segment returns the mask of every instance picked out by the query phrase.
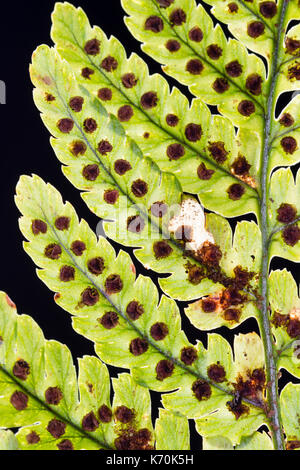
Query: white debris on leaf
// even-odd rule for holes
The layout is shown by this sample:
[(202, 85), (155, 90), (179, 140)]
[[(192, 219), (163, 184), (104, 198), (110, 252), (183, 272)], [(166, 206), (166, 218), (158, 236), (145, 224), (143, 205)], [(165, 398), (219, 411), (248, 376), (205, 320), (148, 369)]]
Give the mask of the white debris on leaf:
[(195, 199), (186, 199), (182, 202), (180, 214), (171, 219), (169, 225), (169, 231), (175, 233), (177, 231), (182, 229), (185, 236), (188, 232), (188, 239), (185, 246), (187, 250), (191, 250), (197, 252), (205, 242), (215, 243), (214, 238), (212, 234), (206, 230), (205, 223), (205, 215), (202, 207)]
[(289, 314), (290, 319), (295, 320), (296, 320), (300, 321), (300, 308), (298, 307), (294, 307)]

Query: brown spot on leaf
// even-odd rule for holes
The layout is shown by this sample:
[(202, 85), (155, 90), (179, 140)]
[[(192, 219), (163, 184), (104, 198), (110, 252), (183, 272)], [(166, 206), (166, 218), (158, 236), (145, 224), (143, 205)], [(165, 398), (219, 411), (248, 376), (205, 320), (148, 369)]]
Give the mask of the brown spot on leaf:
[(156, 371), (156, 379), (160, 381), (162, 381), (171, 376), (172, 376), (174, 369), (174, 363), (169, 360), (162, 360), (158, 362), (155, 369)]
[(46, 93), (45, 96), (45, 100), (49, 103), (50, 103), (56, 100), (56, 99), (52, 94), (48, 93)]
[(88, 287), (82, 292), (81, 297), (81, 301), (83, 305), (88, 306), (94, 306), (99, 300), (99, 294), (96, 288)]
[(137, 85), (138, 80), (134, 74), (132, 73), (127, 73), (123, 75), (121, 81), (122, 79), (122, 83), (125, 88), (130, 89)]
[(241, 401), (241, 398), (238, 392), (233, 399), (234, 400), (229, 401), (226, 403), (227, 407), (234, 415), (237, 421), (243, 414), (248, 414), (250, 410), (248, 406), (244, 405)]
[(71, 249), (73, 253), (77, 256), (82, 256), (83, 252), (86, 250), (86, 246), (84, 242), (77, 240), (78, 241), (74, 241), (71, 245)]
[(128, 424), (129, 423), (133, 420), (134, 416), (134, 411), (125, 406), (120, 406), (116, 409), (115, 414), (115, 416), (117, 420), (124, 424)]
[(86, 118), (83, 124), (84, 131), (87, 133), (94, 133), (97, 128), (97, 122), (92, 118)]
[(236, 201), (240, 199), (242, 199), (241, 198), (245, 192), (245, 188), (241, 185), (237, 183), (233, 184), (226, 190), (230, 199)]
[(216, 311), (217, 307), (217, 302), (213, 299), (209, 297), (202, 299), (201, 304), (202, 310), (206, 313), (211, 313)]
[(82, 174), (85, 179), (89, 181), (95, 181), (98, 177), (100, 173), (99, 166), (96, 164), (90, 164), (92, 165), (88, 165), (83, 168)]
[(220, 47), (216, 44), (212, 44), (208, 46), (206, 50), (208, 56), (213, 60), (218, 60), (222, 55), (222, 48)]
[(170, 40), (169, 39), (165, 45), (165, 46), (168, 51), (172, 53), (177, 52), (181, 47), (181, 45), (177, 40), (171, 39)]
[(197, 285), (204, 279), (205, 275), (204, 269), (201, 267), (196, 265), (192, 265), (189, 263), (187, 263), (186, 267), (188, 275), (188, 280), (191, 284), (196, 285)]
[(280, 142), (281, 146), (285, 153), (289, 154), (293, 154), (297, 149), (298, 146), (297, 143), (296, 139), (290, 136), (282, 138)]
[(119, 191), (117, 190), (106, 190), (104, 193), (104, 201), (108, 204), (114, 205), (117, 201), (119, 198)]
[(300, 448), (300, 441), (298, 440), (291, 440), (287, 442), (286, 446), (286, 450), (292, 450)]
[(92, 410), (91, 412), (84, 416), (84, 417), (82, 420), (82, 427), (85, 431), (90, 432), (94, 432), (99, 427), (99, 423), (94, 412)]
[(132, 321), (134, 321), (138, 319), (144, 312), (144, 308), (143, 307), (138, 301), (132, 301), (127, 305), (126, 312), (127, 314)]
[(250, 23), (249, 23), (247, 27), (247, 33), (250, 37), (255, 39), (264, 34), (265, 28), (265, 24), (259, 21), (254, 21)]
[(151, 31), (154, 33), (158, 33), (162, 31), (164, 27), (164, 24), (161, 18), (157, 16), (153, 15), (153, 16), (148, 17), (145, 23), (144, 29), (147, 30)]
[(24, 393), (20, 391), (16, 391), (11, 395), (10, 402), (14, 408), (18, 411), (22, 411), (26, 409), (28, 405), (28, 396)]
[(113, 146), (111, 144), (108, 140), (101, 140), (103, 141), (99, 142), (97, 149), (98, 151), (101, 155), (105, 155), (113, 150)]
[(199, 59), (192, 59), (186, 63), (186, 71), (193, 75), (200, 75), (204, 68), (203, 64), (202, 63)]
[(201, 42), (203, 38), (203, 33), (201, 29), (197, 26), (196, 26), (190, 30), (189, 33), (189, 39), (192, 41), (197, 42)]
[(67, 439), (66, 439), (57, 444), (58, 449), (62, 451), (74, 450), (74, 449), (73, 445), (71, 441)]
[(96, 257), (94, 258), (89, 260), (88, 265), (88, 271), (97, 276), (103, 273), (103, 272), (105, 268), (105, 263), (103, 258), (101, 257)]
[(169, 333), (169, 331), (168, 327), (165, 323), (159, 322), (157, 322), (151, 326), (150, 333), (152, 337), (155, 341), (159, 341), (164, 340)]
[(295, 39), (287, 37), (285, 41), (286, 48), (288, 53), (292, 55), (294, 55), (297, 51), (298, 53), (298, 49), (300, 49), (300, 40)]
[(240, 114), (246, 117), (248, 117), (255, 112), (255, 107), (254, 103), (248, 100), (243, 100), (239, 103), (238, 107), (238, 110)]
[(217, 163), (224, 163), (227, 158), (227, 156), (229, 152), (226, 151), (224, 142), (219, 141), (217, 142), (209, 143), (208, 149), (210, 153), (214, 159)]
[(166, 8), (170, 6), (174, 1), (175, 0), (157, 0), (157, 2), (161, 8)]
[(100, 50), (100, 42), (98, 39), (94, 38), (86, 42), (85, 46), (84, 47), (85, 52), (89, 55), (95, 56), (99, 54)]
[(225, 92), (229, 89), (229, 84), (226, 78), (224, 78), (220, 77), (222, 78), (218, 78), (213, 82), (212, 87), (217, 93), (221, 94)]
[(31, 433), (26, 436), (27, 443), (30, 445), (32, 445), (36, 444), (40, 442), (40, 438), (38, 434), (34, 431), (31, 432)]
[(31, 226), (33, 234), (35, 235), (39, 235), (40, 233), (45, 234), (47, 233), (47, 225), (44, 221), (36, 219), (32, 222), (32, 226)]
[(62, 253), (62, 250), (60, 246), (56, 244), (49, 244), (45, 249), (44, 253), (46, 257), (50, 259), (55, 260), (59, 259)]
[(244, 302), (245, 298), (239, 291), (237, 288), (233, 287), (229, 287), (229, 288), (223, 290), (221, 297), (220, 302), (224, 310), (231, 306), (236, 306), (241, 304)]
[(240, 63), (236, 60), (235, 60), (231, 62), (227, 64), (226, 64), (225, 68), (226, 72), (230, 77), (235, 78), (239, 77), (242, 73), (242, 67)]
[(94, 70), (91, 69), (87, 67), (86, 67), (82, 69), (81, 73), (82, 77), (86, 79), (90, 79), (90, 76), (94, 74), (95, 73)]
[(13, 371), (13, 375), (20, 380), (25, 381), (29, 375), (30, 373), (30, 368), (29, 364), (25, 361), (21, 359), (14, 364)]
[(226, 378), (226, 372), (223, 366), (218, 363), (217, 364), (213, 364), (208, 367), (207, 372), (208, 376), (213, 382), (220, 383), (224, 382)]
[(70, 108), (75, 112), (81, 112), (83, 106), (84, 100), (82, 97), (78, 96), (77, 96), (70, 99), (69, 104)]
[(277, 6), (275, 2), (271, 1), (265, 1), (261, 3), (260, 2), (259, 8), (260, 12), (265, 18), (270, 19), (274, 17), (276, 15), (277, 11)]
[(210, 180), (215, 171), (210, 169), (206, 168), (205, 164), (202, 162), (197, 169), (197, 174), (200, 180)]
[(134, 113), (132, 107), (129, 105), (125, 105), (121, 107), (120, 107), (118, 111), (118, 118), (120, 122), (128, 122), (132, 117)]
[(197, 352), (195, 348), (193, 347), (186, 347), (181, 350), (180, 358), (181, 360), (184, 364), (189, 366), (193, 364), (197, 358)]
[(200, 401), (209, 399), (211, 395), (211, 388), (209, 384), (205, 381), (198, 379), (192, 385), (192, 390), (196, 398)]
[(63, 266), (60, 270), (60, 272), (59, 277), (62, 282), (69, 282), (74, 280), (75, 278), (75, 270), (73, 267), (69, 266)]
[(112, 418), (112, 412), (110, 408), (106, 405), (102, 405), (99, 409), (98, 411), (98, 415), (99, 419), (102, 423), (107, 423), (111, 422)]
[(181, 9), (180, 8), (173, 10), (173, 12), (169, 15), (169, 19), (172, 26), (180, 26), (186, 22), (186, 13)]
[(100, 100), (105, 101), (110, 101), (112, 98), (112, 90), (108, 88), (101, 88), (100, 90), (99, 88), (97, 95)]
[(107, 71), (108, 72), (112, 72), (117, 69), (118, 65), (118, 64), (117, 60), (113, 57), (111, 56), (107, 56), (106, 59), (105, 57), (101, 63), (101, 67)]
[(245, 176), (249, 175), (249, 171), (251, 167), (251, 166), (243, 155), (239, 155), (235, 160), (232, 165), (231, 168), (234, 174), (238, 176)]
[(288, 79), (292, 81), (296, 80), (300, 80), (300, 62), (296, 62), (288, 68)]
[(139, 198), (143, 197), (147, 194), (148, 190), (148, 184), (144, 181), (140, 179), (134, 181), (131, 186), (131, 190), (135, 196)]
[(147, 341), (143, 339), (139, 338), (134, 338), (130, 343), (129, 349), (132, 355), (133, 354), (135, 356), (139, 356), (143, 354), (148, 350), (149, 346)]
[(111, 312), (107, 312), (104, 316), (102, 316), (100, 320), (99, 319), (101, 325), (106, 329), (110, 330), (116, 327), (119, 323), (119, 318), (117, 313), (113, 311), (109, 311)]
[(165, 241), (158, 241), (153, 244), (153, 249), (155, 257), (158, 260), (166, 258), (170, 256), (173, 251), (172, 247)]
[(237, 13), (238, 11), (238, 5), (234, 2), (232, 2), (228, 4), (228, 11), (231, 13)]
[(114, 167), (116, 173), (122, 176), (127, 172), (132, 169), (131, 163), (126, 160), (122, 159), (120, 159), (115, 162)]
[(70, 226), (71, 219), (69, 217), (61, 216), (63, 217), (58, 217), (55, 221), (55, 227), (60, 231), (68, 230)]
[[(287, 328), (287, 332), (290, 337), (295, 338), (299, 336), (300, 336), (300, 321), (297, 319), (290, 319)], [(300, 233), (299, 235), (299, 240), (300, 238)]]
[(174, 143), (174, 144), (169, 145), (166, 152), (168, 157), (170, 161), (175, 160), (177, 160), (183, 156), (184, 156), (185, 152), (184, 146), (178, 143)]
[(111, 295), (112, 294), (119, 293), (123, 288), (123, 283), (119, 275), (117, 274), (112, 274), (106, 279), (105, 283), (105, 287), (107, 294)]
[(218, 245), (216, 245), (210, 242), (205, 242), (202, 246), (199, 252), (199, 256), (203, 263), (210, 266), (218, 266), (220, 261), (222, 257), (222, 253)]
[(297, 213), (297, 211), (296, 207), (290, 204), (286, 203), (282, 203), (278, 209), (277, 210), (277, 220), (282, 223), (287, 224), (293, 222), (293, 221), (296, 217)]
[(157, 106), (158, 101), (158, 97), (156, 92), (150, 91), (142, 95), (141, 100), (141, 106), (146, 110), (151, 109)]
[(176, 127), (178, 125), (179, 121), (179, 120), (178, 116), (177, 116), (173, 114), (168, 114), (166, 117), (166, 121), (169, 126), (172, 127)]
[(272, 323), (275, 327), (276, 328), (281, 327), (285, 327), (288, 325), (289, 319), (289, 315), (283, 315), (278, 312), (274, 312), (272, 319)]
[(72, 119), (66, 118), (62, 118), (64, 119), (60, 119), (57, 124), (58, 129), (63, 133), (70, 133), (72, 130), (74, 126), (74, 122)]
[(188, 140), (192, 142), (196, 142), (200, 140), (202, 135), (202, 130), (201, 125), (200, 125), (193, 123), (189, 123), (185, 128), (185, 135), (187, 139)]
[(55, 406), (59, 405), (59, 404), (63, 398), (63, 394), (59, 387), (49, 387), (45, 392), (45, 399), (47, 404), (51, 405), (55, 405)]
[(75, 141), (71, 143), (70, 148), (71, 153), (75, 156), (78, 157), (78, 155), (84, 155), (87, 149), (87, 148), (86, 144), (82, 141)]
[(263, 80), (261, 76), (259, 74), (255, 73), (253, 73), (248, 76), (246, 80), (246, 87), (250, 92), (251, 93), (256, 96), (260, 95), (262, 91), (262, 84)]
[(233, 308), (229, 308), (224, 311), (223, 316), (224, 320), (226, 321), (238, 323), (240, 319), (241, 314), (241, 310), (239, 309)]
[(279, 121), (281, 125), (285, 127), (289, 127), (293, 125), (294, 123), (295, 122), (293, 117), (288, 113), (284, 113), (280, 119)]
[(61, 437), (65, 434), (66, 426), (66, 424), (59, 420), (55, 419), (53, 419), (48, 423), (47, 430), (55, 439), (59, 439)]

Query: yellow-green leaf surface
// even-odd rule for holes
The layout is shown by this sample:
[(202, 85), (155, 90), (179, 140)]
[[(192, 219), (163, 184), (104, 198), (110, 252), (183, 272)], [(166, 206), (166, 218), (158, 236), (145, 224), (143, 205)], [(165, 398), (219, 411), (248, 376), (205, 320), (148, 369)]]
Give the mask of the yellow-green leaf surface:
[(5, 450), (16, 451), (14, 450), (19, 450), (18, 442), (16, 437), (12, 431), (7, 431), (4, 430), (0, 431), (0, 449), (1, 451)]
[(272, 311), (272, 318), (271, 318), (273, 333), (276, 340), (276, 347), (278, 355), (277, 367), (285, 369), (300, 379), (300, 301), (298, 295), (298, 287), (291, 273), (285, 270), (280, 271), (278, 270), (272, 272), (269, 279), (270, 293), (270, 304)]
[[(126, 24), (133, 35), (143, 43), (142, 49), (153, 58), (162, 63), (164, 72), (175, 78), (180, 82), (189, 86), (190, 91), (195, 95), (201, 97), (206, 103), (216, 105), (221, 113), (227, 116), (238, 126), (253, 126), (261, 130), (262, 120), (265, 113), (268, 89), (264, 65), (261, 59), (255, 55), (249, 54), (241, 42), (231, 39), (227, 40), (225, 35), (220, 25), (214, 27), (212, 20), (201, 4), (197, 6), (195, 0), (177, 0), (169, 2), (169, 6), (165, 8), (160, 6), (158, 0), (122, 0), (122, 5), (129, 16), (126, 20)], [(168, 41), (178, 45), (178, 51), (170, 52), (168, 48)]]
[(287, 440), (286, 448), (291, 450), (300, 448), (300, 422), (299, 420), (300, 416), (299, 412), (300, 408), (300, 385), (296, 384), (288, 383), (284, 388), (281, 394), (281, 404), (283, 415), (283, 422), (285, 429)]
[(208, 438), (203, 438), (203, 450), (266, 450), (273, 450), (272, 442), (269, 436), (264, 432), (256, 432), (252, 435), (247, 437), (242, 437), (240, 444), (234, 447), (231, 443), (229, 439), (219, 436)]
[(160, 409), (159, 417), (156, 422), (155, 431), (156, 440), (157, 444), (161, 450), (190, 450), (189, 433), (189, 427), (187, 419), (167, 411), (168, 410)]
[[(151, 420), (150, 399), (149, 392), (136, 384), (128, 374), (120, 374), (118, 379), (113, 379), (114, 393), (113, 405), (110, 401), (110, 383), (108, 369), (98, 358), (86, 356), (79, 360), (79, 372), (77, 377), (71, 354), (66, 346), (55, 341), (46, 341), (40, 329), (31, 317), (17, 314), (15, 306), (3, 291), (0, 295), (0, 332), (1, 336), (0, 351), (0, 427), (5, 428), (20, 428), (15, 437), (10, 434), (1, 434), (0, 439), (1, 445), (10, 448), (18, 447), (23, 450), (94, 450), (101, 449), (110, 450), (117, 449), (126, 450), (124, 441), (129, 445), (128, 449), (143, 449), (154, 444), (154, 435)], [(131, 435), (130, 444), (127, 442)]]
[[(108, 39), (103, 31), (98, 27), (91, 27), (87, 18), (81, 8), (77, 9), (68, 3), (57, 3), (52, 18), (53, 23), (52, 36), (59, 54), (69, 62), (74, 72), (74, 79), (85, 87), (104, 105), (106, 109), (120, 120), (129, 136), (133, 138), (146, 156), (150, 156), (162, 170), (171, 172), (178, 177), (184, 190), (198, 194), (203, 204), (208, 208), (224, 215), (233, 216), (256, 210), (257, 187), (259, 186), (258, 175), (260, 171), (260, 146), (258, 134), (252, 128), (241, 132), (235, 137), (234, 128), (228, 119), (220, 116), (211, 116), (210, 111), (200, 100), (194, 100), (190, 106), (186, 97), (175, 87), (170, 94), (169, 85), (164, 78), (157, 74), (150, 76), (145, 62), (134, 53), (128, 59), (123, 47), (115, 37)], [(240, 203), (231, 200), (225, 191), (233, 184), (241, 184), (245, 191)], [(239, 171), (240, 157), (244, 157), (248, 163), (249, 167), (243, 176)], [(249, 58), (244, 57), (245, 68), (250, 67)], [(219, 197), (223, 198), (222, 205), (218, 204)], [(96, 49), (91, 48), (92, 44), (97, 44)], [(112, 66), (107, 66), (108, 58)], [(251, 140), (252, 145), (247, 145)], [(254, 140), (258, 145), (253, 145)]]

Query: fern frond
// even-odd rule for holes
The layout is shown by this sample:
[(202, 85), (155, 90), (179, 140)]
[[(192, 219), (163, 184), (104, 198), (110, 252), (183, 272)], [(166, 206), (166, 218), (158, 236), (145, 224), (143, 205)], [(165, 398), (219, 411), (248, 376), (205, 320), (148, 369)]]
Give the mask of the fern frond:
[[(171, 391), (180, 387), (178, 392), (164, 396), (164, 403), (169, 409), (169, 403), (179, 397), (176, 406), (172, 406), (172, 411), (191, 418), (209, 414), (222, 406), (223, 413), (232, 415), (231, 424), (234, 430), (234, 439), (238, 440), (244, 435), (252, 434), (267, 418), (264, 411), (263, 398), (260, 392), (264, 389), (263, 354), (259, 337), (253, 334), (237, 337), (235, 356), (235, 373), (231, 372), (233, 368), (231, 348), (223, 338), (217, 335), (210, 335), (208, 352), (200, 343), (195, 347), (190, 344), (182, 331), (179, 311), (174, 301), (163, 296), (159, 304), (156, 289), (150, 279), (140, 276), (135, 280), (130, 257), (122, 251), (116, 260), (112, 248), (106, 240), (100, 238), (97, 244), (93, 234), (84, 221), (79, 223), (75, 212), (70, 204), (63, 204), (59, 193), (36, 176), (32, 178), (23, 176), (18, 186), (16, 202), (23, 216), (19, 223), (23, 234), (30, 241), (25, 243), (25, 249), (40, 268), (38, 275), (49, 288), (57, 292), (55, 301), (74, 316), (73, 323), (75, 330), (95, 342), (96, 352), (102, 360), (114, 366), (130, 368), (134, 379), (139, 385), (158, 391)], [(259, 368), (259, 384), (255, 382), (253, 395), (244, 397), (235, 404), (236, 389), (247, 380), (248, 372)], [(32, 230), (38, 225), (43, 228), (37, 235)], [(81, 254), (74, 249), (75, 245), (81, 247)], [(256, 351), (254, 355), (251, 351), (251, 343)], [(95, 266), (102, 266), (96, 273)], [(180, 400), (181, 392), (186, 397)], [(237, 385), (232, 384), (232, 377)]]
[[(201, 5), (196, 6), (195, 0), (176, 0), (167, 8), (161, 8), (157, 0), (122, 0), (122, 5), (129, 16), (126, 20), (126, 24), (133, 35), (143, 43), (142, 49), (153, 58), (164, 65), (163, 71), (187, 86), (194, 95), (199, 96), (208, 104), (217, 105), (220, 112), (228, 117), (237, 126), (261, 128), (262, 123), (266, 108), (267, 96), (268, 91), (265, 68), (261, 59), (255, 55), (248, 53), (246, 47), (235, 40), (227, 40), (220, 25), (214, 27), (212, 19)], [(175, 41), (178, 45), (178, 52), (170, 52), (165, 46), (168, 40)], [(160, 26), (157, 31), (147, 25), (154, 23)]]
[[(142, 247), (135, 251), (136, 256), (148, 267), (160, 273), (171, 273), (170, 277), (161, 281), (163, 288), (169, 295), (184, 300), (191, 300), (213, 292), (225, 282), (235, 283), (227, 278), (232, 276), (233, 266), (225, 273), (221, 272), (218, 261), (210, 263), (203, 256), (199, 258), (187, 248), (188, 244), (176, 238), (176, 233), (171, 233), (170, 222), (178, 212), (182, 198), (181, 188), (175, 177), (168, 173), (162, 173), (150, 159), (143, 159), (139, 150), (133, 142), (125, 136), (123, 130), (114, 118), (109, 118), (99, 103), (95, 103), (92, 97), (79, 88), (67, 63), (62, 61), (56, 52), (42, 45), (34, 55), (31, 70), (31, 77), (37, 87), (34, 93), (36, 104), (42, 112), (43, 121), (53, 135), (52, 145), (60, 161), (66, 165), (63, 169), (64, 173), (77, 188), (85, 190), (83, 198), (91, 210), (103, 218), (114, 220), (115, 223), (105, 223), (105, 231), (108, 236), (128, 246)], [(81, 100), (82, 109), (76, 113), (69, 104), (74, 97)], [(196, 223), (196, 218), (201, 216), (202, 208), (195, 202), (195, 215), (191, 209), (189, 217)], [(85, 128), (86, 122), (91, 120), (95, 124), (94, 132), (90, 133)], [(243, 205), (242, 201), (235, 200), (228, 198), (230, 207)], [(83, 149), (83, 155), (74, 156), (74, 150), (79, 144)], [(212, 226), (212, 233), (222, 245), (222, 238), (218, 236), (218, 223), (215, 230)], [(203, 227), (198, 230), (195, 224), (193, 237), (199, 236)], [(103, 153), (100, 149), (104, 141), (109, 151)], [(216, 205), (220, 206), (221, 199), (212, 196)], [(67, 134), (61, 124), (70, 123)], [(256, 204), (249, 195), (248, 201), (249, 205)], [(47, 98), (50, 93), (53, 98), (50, 102)], [(126, 165), (126, 174), (120, 171)], [(246, 193), (242, 199), (247, 203)], [(159, 216), (160, 206), (164, 212)]]
[[(20, 428), (16, 435), (9, 431), (0, 431), (0, 450), (99, 450), (147, 450), (155, 448), (157, 450), (172, 450), (175, 444), (182, 450), (189, 449), (189, 428), (187, 419), (173, 416), (165, 410), (161, 410), (160, 418), (156, 420), (156, 429), (153, 429), (151, 418), (151, 404), (149, 391), (135, 383), (129, 374), (123, 373), (112, 380), (114, 396), (111, 404), (110, 378), (106, 366), (96, 357), (85, 356), (79, 360), (79, 370), (77, 378), (70, 351), (61, 343), (45, 340), (40, 329), (31, 317), (17, 314), (15, 306), (5, 293), (0, 292), (0, 332), (1, 336), (0, 353), (0, 427), (5, 428)], [(180, 433), (176, 433), (180, 425)], [(169, 436), (165, 440), (162, 436)]]
[[(252, 129), (244, 130), (245, 136), (240, 133), (236, 139), (233, 125), (229, 120), (219, 116), (211, 116), (210, 111), (200, 100), (194, 100), (190, 107), (187, 98), (175, 87), (171, 94), (166, 80), (158, 74), (150, 76), (145, 62), (134, 53), (128, 59), (123, 47), (117, 39), (113, 37), (108, 40), (103, 31), (98, 27), (91, 28), (88, 20), (81, 8), (77, 9), (68, 3), (57, 3), (52, 18), (52, 36), (59, 54), (67, 60), (74, 72), (74, 78), (87, 89), (104, 105), (106, 109), (120, 120), (129, 136), (133, 138), (144, 154), (157, 163), (162, 170), (171, 172), (176, 175), (185, 191), (199, 194), (201, 201), (206, 207), (223, 215), (233, 216), (256, 210), (257, 189), (259, 191), (260, 154), (257, 154), (258, 145), (247, 145), (247, 148), (241, 148), (241, 143), (259, 141), (259, 137)], [(233, 184), (240, 184), (245, 190), (241, 204), (230, 199), (225, 191)], [(236, 171), (240, 156), (246, 156), (248, 169), (244, 175)], [(222, 205), (215, 204), (215, 199), (223, 195)], [(115, 66), (108, 68), (105, 62), (109, 58)], [(99, 46), (95, 52), (91, 46), (94, 42)], [(248, 65), (248, 57), (244, 61)]]
[(230, 440), (221, 436), (212, 437), (203, 439), (203, 450), (266, 450), (273, 450), (272, 442), (270, 438), (267, 433), (263, 432), (256, 432), (248, 437), (242, 439), (239, 445), (233, 446)]

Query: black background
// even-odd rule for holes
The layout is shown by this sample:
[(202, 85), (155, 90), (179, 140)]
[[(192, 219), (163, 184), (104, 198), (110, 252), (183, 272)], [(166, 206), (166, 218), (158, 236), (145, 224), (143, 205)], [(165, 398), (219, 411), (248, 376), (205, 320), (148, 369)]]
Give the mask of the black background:
[[(49, 134), (42, 122), (32, 99), (32, 85), (30, 81), (28, 70), (32, 52), (40, 44), (45, 43), (51, 46), (50, 32), (51, 22), (50, 15), (54, 8), (55, 1), (32, 1), (21, 2), (6, 1), (1, 3), (0, 33), (1, 57), (0, 79), (6, 83), (7, 90), (6, 105), (0, 106), (0, 114), (1, 130), (0, 135), (1, 187), (0, 255), (1, 265), (0, 274), (1, 278), (0, 289), (6, 292), (17, 305), (18, 311), (32, 316), (42, 328), (47, 339), (55, 339), (67, 344), (75, 358), (94, 353), (93, 343), (75, 333), (71, 326), (71, 317), (54, 303), (53, 294), (36, 276), (34, 264), (22, 249), (23, 238), (18, 227), (19, 213), (14, 203), (15, 188), (20, 175), (35, 173), (55, 186), (62, 194), (65, 200), (69, 200), (75, 207), (79, 216), (87, 220), (92, 229), (96, 229), (98, 219), (88, 209), (81, 199), (79, 191), (73, 187), (63, 175), (59, 164), (49, 143)], [(139, 44), (131, 35), (123, 21), (124, 14), (119, 0), (101, 1), (90, 0), (86, 1), (72, 1), (75, 6), (81, 6), (87, 14), (92, 24), (96, 24), (103, 28), (107, 35), (113, 34), (121, 40), (128, 53), (137, 52), (146, 60), (152, 73), (161, 71), (160, 66), (141, 52)], [(224, 328), (218, 330), (232, 343), (233, 335), (258, 329), (254, 320), (248, 320), (232, 332)], [(186, 304), (180, 303), (184, 328), (190, 340), (201, 339), (205, 344), (206, 336), (193, 327), (184, 315), (183, 309)], [(295, 264), (276, 260), (273, 264), (274, 268), (286, 266), (297, 276)], [(200, 449), (201, 441), (191, 424), (194, 450)], [(145, 274), (144, 268), (136, 261), (137, 272)], [(159, 404), (160, 395), (153, 392), (154, 403)], [(284, 372), (281, 385), (291, 378)], [(284, 96), (280, 101), (281, 108), (289, 96)], [(112, 376), (116, 376), (118, 370), (110, 367)], [(153, 273), (148, 273), (156, 283), (158, 277)], [(177, 86), (190, 96), (185, 87), (180, 87), (176, 82)], [(237, 219), (231, 221), (233, 228)], [(168, 78), (171, 85), (176, 83)], [(117, 249), (119, 245), (112, 243)], [(158, 416), (156, 410), (153, 417)]]

